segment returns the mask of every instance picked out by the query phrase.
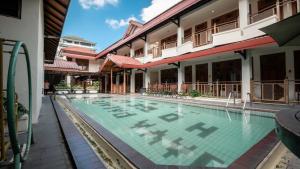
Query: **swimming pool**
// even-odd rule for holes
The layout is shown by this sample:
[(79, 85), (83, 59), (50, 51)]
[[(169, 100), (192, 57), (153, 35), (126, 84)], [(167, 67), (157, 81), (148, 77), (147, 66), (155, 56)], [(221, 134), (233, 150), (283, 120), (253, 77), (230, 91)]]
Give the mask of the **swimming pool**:
[(216, 107), (196, 106), (177, 103), (173, 103), (136, 97), (121, 97), (70, 98), (71, 104), (89, 117), (94, 120), (132, 148), (156, 164), (161, 165), (192, 166), (215, 167), (228, 167), (231, 163), (237, 159), (274, 129), (275, 124), (273, 114), (264, 112), (243, 112), (239, 110), (226, 110)]

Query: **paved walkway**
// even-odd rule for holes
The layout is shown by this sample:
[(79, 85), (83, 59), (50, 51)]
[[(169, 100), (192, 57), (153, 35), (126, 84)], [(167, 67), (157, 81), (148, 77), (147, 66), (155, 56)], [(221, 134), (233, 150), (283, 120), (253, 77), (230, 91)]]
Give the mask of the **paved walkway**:
[(39, 118), (39, 124), (33, 125), (33, 129), (35, 142), (32, 146), (30, 150), (29, 159), (25, 163), (23, 168), (26, 169), (70, 169), (74, 168), (71, 161), (66, 148), (56, 116), (49, 97), (44, 97), (43, 100), (42, 107)]

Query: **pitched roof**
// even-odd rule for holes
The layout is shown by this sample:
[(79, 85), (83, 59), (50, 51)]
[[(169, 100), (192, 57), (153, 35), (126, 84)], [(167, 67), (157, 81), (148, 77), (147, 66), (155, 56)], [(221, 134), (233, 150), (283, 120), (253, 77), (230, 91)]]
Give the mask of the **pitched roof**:
[(69, 62), (64, 60), (59, 59), (55, 59), (53, 64), (44, 64), (45, 71), (46, 70), (52, 70), (56, 68), (64, 69), (73, 70), (80, 70), (80, 67), (76, 64), (78, 63), (73, 62)]
[(84, 59), (89, 60), (94, 60), (96, 59), (95, 55), (96, 57), (96, 52), (93, 50), (88, 48), (82, 47), (75, 47), (71, 46), (73, 47), (69, 47), (63, 48), (61, 49), (62, 55), (67, 57), (70, 58)]
[(111, 67), (109, 68), (113, 67), (114, 64), (118, 66), (120, 68), (134, 68), (138, 66), (141, 66), (142, 64), (141, 62), (131, 57), (124, 56), (118, 55), (109, 54), (104, 62), (101, 66), (99, 70), (99, 72), (103, 71), (104, 70), (109, 70), (106, 68)]
[(132, 40), (156, 27), (157, 25), (167, 21), (169, 20), (178, 14), (187, 10), (190, 8), (199, 4), (205, 3), (211, 0), (184, 0), (176, 4), (167, 10), (151, 20), (146, 23), (137, 31), (130, 36), (127, 37), (118, 41), (105, 49), (99, 53), (98, 53), (96, 57), (99, 58), (107, 54), (116, 48), (127, 43)]
[(77, 53), (90, 55), (94, 56), (96, 54), (95, 50), (93, 50), (88, 48), (82, 47), (72, 46), (70, 47), (66, 47), (61, 49), (63, 52), (68, 53)]
[(143, 24), (133, 20), (130, 20), (129, 23), (128, 27), (124, 34), (123, 39), (131, 35), (137, 31), (144, 26), (143, 25)]

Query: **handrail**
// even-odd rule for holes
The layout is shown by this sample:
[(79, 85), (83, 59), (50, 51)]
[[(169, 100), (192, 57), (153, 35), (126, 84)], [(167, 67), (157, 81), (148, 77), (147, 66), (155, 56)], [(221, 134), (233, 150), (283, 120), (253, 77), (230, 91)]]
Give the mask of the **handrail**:
[[(13, 152), (14, 156), (14, 165), (15, 169), (20, 169), (21, 167), (21, 162), (24, 162), (28, 157), (29, 152), (31, 143), (32, 135), (32, 94), (31, 73), (31, 69), (28, 50), (26, 46), (23, 42), (17, 41), (15, 41), (15, 43), (11, 56), (9, 64), (9, 66), (7, 78), (7, 115), (9, 134), (10, 139)], [(14, 113), (15, 109), (14, 102), (15, 104), (15, 79), (17, 59), (18, 59), (19, 53), (21, 47), (23, 48), (25, 55), (27, 68), (28, 84), (28, 96), (29, 104), (28, 121), (28, 125), (27, 138), (26, 145), (24, 153), (21, 152), (18, 138), (17, 137), (17, 130), (15, 125), (15, 121), (16, 121)]]
[(226, 109), (228, 107), (229, 103), (232, 93), (233, 92), (230, 92), (226, 103)]

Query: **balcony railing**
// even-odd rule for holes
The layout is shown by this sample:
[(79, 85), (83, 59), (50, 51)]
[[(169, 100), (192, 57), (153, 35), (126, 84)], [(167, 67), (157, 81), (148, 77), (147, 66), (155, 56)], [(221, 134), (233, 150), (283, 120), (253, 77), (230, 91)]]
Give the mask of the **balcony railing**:
[(289, 82), (286, 78), (286, 80), (276, 81), (251, 81), (251, 100), (255, 101), (272, 102), (283, 102), (288, 103), (289, 97), (288, 98), (289, 88)]
[(228, 97), (230, 92), (234, 93), (237, 98), (241, 98), (241, 82), (239, 81), (223, 81), (221, 82), (211, 82), (213, 83), (206, 82), (186, 83), (182, 84), (182, 86), (181, 88), (183, 93), (188, 93), (192, 90), (196, 90), (201, 96), (214, 97), (222, 98), (226, 98)]
[(169, 41), (171, 42), (166, 42), (162, 43), (161, 48), (162, 50), (175, 47), (177, 46), (177, 41)]
[(157, 46), (153, 47), (152, 48), (148, 50), (148, 54), (152, 54), (153, 56), (153, 58), (157, 58), (161, 56), (162, 53), (161, 52), (160, 48)]
[(196, 32), (194, 35), (194, 47), (202, 46), (208, 44), (212, 42), (212, 33), (211, 29), (206, 29), (208, 30), (199, 31), (201, 32)]
[(238, 28), (239, 27), (239, 23), (237, 18), (236, 20), (234, 20), (220, 24), (214, 26), (214, 32), (217, 33), (226, 31)]
[(192, 41), (192, 35), (188, 35), (190, 36), (185, 36), (183, 39), (183, 43), (190, 42)]
[(275, 15), (277, 15), (277, 17), (280, 21), (282, 14), (280, 12), (282, 11), (280, 10), (283, 6), (289, 4), (287, 3), (292, 3), (297, 1), (295, 0), (286, 0), (282, 2), (277, 1), (277, 3), (260, 10), (258, 12), (251, 15), (250, 16), (250, 23), (253, 23), (269, 17)]

